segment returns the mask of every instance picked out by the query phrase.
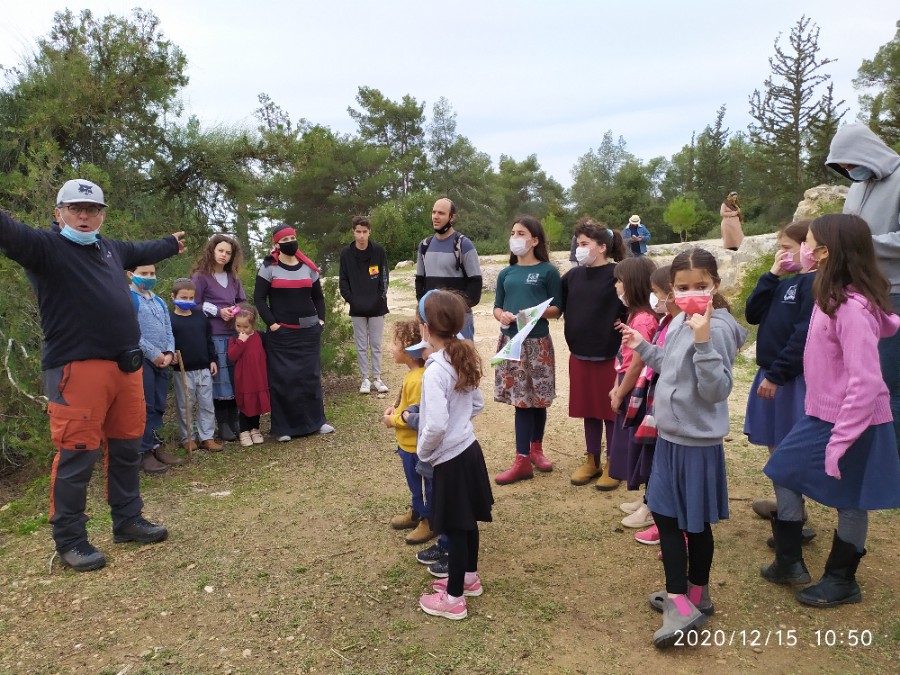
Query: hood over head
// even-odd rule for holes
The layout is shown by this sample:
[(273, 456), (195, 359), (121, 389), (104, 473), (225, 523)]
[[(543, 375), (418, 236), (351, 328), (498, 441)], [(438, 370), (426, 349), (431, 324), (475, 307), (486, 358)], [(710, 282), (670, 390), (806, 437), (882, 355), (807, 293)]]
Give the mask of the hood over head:
[(831, 143), (826, 165), (846, 178), (850, 178), (848, 172), (839, 164), (851, 164), (865, 167), (873, 171), (875, 180), (880, 180), (892, 174), (900, 165), (900, 156), (864, 124), (849, 124), (838, 129)]

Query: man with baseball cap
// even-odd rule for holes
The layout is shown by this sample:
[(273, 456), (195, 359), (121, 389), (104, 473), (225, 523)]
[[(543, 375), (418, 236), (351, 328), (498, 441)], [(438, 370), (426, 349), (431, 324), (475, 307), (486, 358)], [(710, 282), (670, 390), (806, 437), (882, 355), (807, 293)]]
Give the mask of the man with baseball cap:
[(139, 446), (144, 431), (145, 413), (141, 368), (140, 332), (124, 269), (154, 263), (184, 251), (183, 231), (154, 241), (128, 242), (100, 237), (106, 206), (102, 189), (90, 181), (79, 179), (66, 182), (58, 194), (54, 221), (49, 229), (35, 230), (0, 211), (0, 250), (23, 267), (37, 296), (43, 333), (42, 367), (52, 441), (57, 451), (51, 470), (50, 516), (56, 548), (64, 565), (83, 572), (104, 567), (105, 556), (88, 542), (85, 513), (87, 489), (95, 461), (105, 452), (108, 502), (112, 513), (113, 541), (149, 543), (165, 540), (168, 531), (142, 518), (143, 503), (139, 491)]

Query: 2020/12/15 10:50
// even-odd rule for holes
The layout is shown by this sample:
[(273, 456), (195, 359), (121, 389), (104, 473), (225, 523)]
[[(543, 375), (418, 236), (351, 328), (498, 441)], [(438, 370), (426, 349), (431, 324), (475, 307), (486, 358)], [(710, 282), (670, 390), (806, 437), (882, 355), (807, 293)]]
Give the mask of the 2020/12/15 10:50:
[[(674, 646), (709, 647), (736, 646), (758, 647), (773, 646), (795, 647), (799, 644), (798, 629), (789, 629), (769, 630), (765, 629), (721, 630), (702, 629), (679, 634)], [(872, 631), (856, 629), (847, 630), (817, 629), (814, 633), (813, 646), (832, 646), (869, 647), (873, 639)]]

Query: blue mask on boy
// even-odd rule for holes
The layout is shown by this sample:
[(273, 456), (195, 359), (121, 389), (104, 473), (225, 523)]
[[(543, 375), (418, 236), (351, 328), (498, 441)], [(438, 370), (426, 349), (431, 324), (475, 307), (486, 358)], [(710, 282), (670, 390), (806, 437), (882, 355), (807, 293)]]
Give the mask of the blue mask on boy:
[(847, 171), (851, 179), (855, 181), (866, 181), (874, 177), (874, 171), (867, 167), (861, 166), (857, 166)]
[(173, 300), (173, 304), (179, 309), (183, 311), (190, 311), (197, 307), (197, 303), (193, 301)]
[(146, 278), (133, 275), (131, 281), (135, 286), (141, 290), (148, 291), (154, 287), (157, 282), (157, 278)]

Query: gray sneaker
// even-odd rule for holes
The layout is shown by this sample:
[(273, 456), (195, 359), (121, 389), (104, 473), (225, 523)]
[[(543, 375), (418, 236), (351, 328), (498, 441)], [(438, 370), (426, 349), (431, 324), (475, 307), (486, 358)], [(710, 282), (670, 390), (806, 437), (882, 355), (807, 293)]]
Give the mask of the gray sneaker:
[(685, 635), (706, 623), (707, 617), (703, 614), (685, 597), (685, 601), (690, 606), (690, 614), (682, 615), (672, 599), (666, 597), (663, 604), (663, 626), (654, 633), (653, 640), (654, 646), (660, 649), (670, 647)]
[[(708, 586), (698, 587), (702, 589), (700, 601), (695, 605), (700, 612), (707, 616), (712, 616), (715, 611), (714, 606), (710, 599)], [(648, 599), (651, 608), (660, 613), (663, 611), (664, 602), (667, 597), (667, 592), (664, 590), (650, 594)], [(699, 588), (689, 583), (688, 584), (688, 597), (691, 597), (691, 588)]]

